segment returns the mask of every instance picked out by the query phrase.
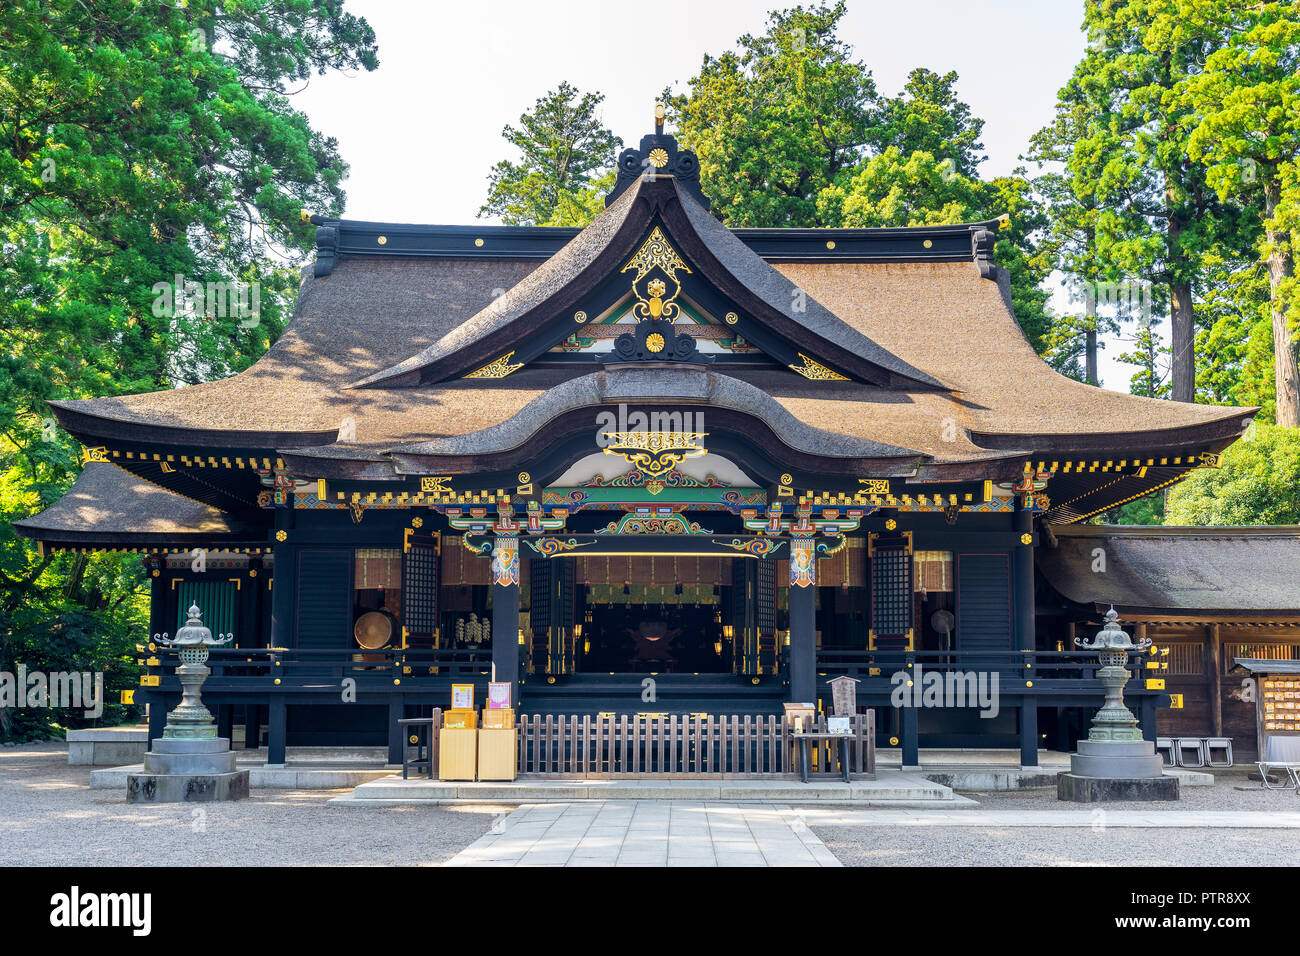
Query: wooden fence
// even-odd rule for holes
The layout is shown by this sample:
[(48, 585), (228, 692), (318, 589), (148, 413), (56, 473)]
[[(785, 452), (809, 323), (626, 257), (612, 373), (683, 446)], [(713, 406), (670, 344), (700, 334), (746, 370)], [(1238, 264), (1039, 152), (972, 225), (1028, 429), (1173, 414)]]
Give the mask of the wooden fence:
[[(781, 774), (793, 772), (797, 756), (783, 716), (726, 715), (714, 716), (665, 715), (661, 716), (521, 715), (518, 720), (519, 773), (585, 776), (703, 775), (718, 776)], [(874, 712), (853, 716), (849, 755), (851, 773), (875, 773)], [(838, 742), (815, 742), (813, 773), (840, 774)], [(825, 716), (818, 716), (814, 730), (825, 732)]]

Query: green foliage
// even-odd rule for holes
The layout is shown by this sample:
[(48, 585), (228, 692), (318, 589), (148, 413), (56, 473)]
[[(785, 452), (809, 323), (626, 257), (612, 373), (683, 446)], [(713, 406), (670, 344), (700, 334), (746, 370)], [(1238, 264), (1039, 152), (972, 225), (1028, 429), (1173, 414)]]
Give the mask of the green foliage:
[[(1197, 327), (1205, 327), (1194, 300), (1206, 290), (1214, 262), (1240, 258), (1253, 240), (1249, 224), (1236, 206), (1222, 202), (1208, 182), (1205, 164), (1189, 159), (1190, 132), (1196, 119), (1179, 90), (1199, 69), (1216, 40), (1210, 31), (1188, 31), (1171, 43), (1159, 44), (1151, 0), (1088, 0), (1084, 6), (1084, 28), (1090, 39), (1088, 50), (1060, 94), (1054, 123), (1034, 137), (1030, 158), (1055, 165), (1039, 183), (1052, 209), (1053, 229), (1048, 244), (1054, 249), (1060, 268), (1080, 284), (1144, 279), (1155, 287), (1154, 305), (1168, 305), (1176, 333), (1192, 341)], [(1174, 397), (1190, 402), (1195, 394), (1196, 354), (1193, 346), (1171, 356)], [(1138, 341), (1129, 355), (1138, 358), (1141, 392), (1151, 391), (1148, 342)], [(1140, 340), (1147, 335), (1139, 328), (1134, 337)]]
[(1165, 523), (1170, 525), (1225, 526), (1300, 524), (1300, 429), (1255, 423), (1242, 439), (1228, 449), (1218, 469), (1199, 469), (1169, 491)]
[(869, 69), (852, 57), (852, 50), (835, 33), (847, 7), (842, 0), (830, 6), (800, 6), (770, 13), (765, 33), (739, 37), (738, 50), (704, 58), (699, 73), (688, 82), (689, 92), (674, 96), (666, 90), (663, 97), (681, 143), (699, 154), (703, 192), (713, 201), (715, 214), (733, 227), (827, 226), (819, 214), (819, 194), (857, 166), (868, 146), (879, 142), (878, 97)]
[(739, 37), (737, 51), (706, 58), (684, 94), (663, 93), (682, 142), (700, 155), (702, 188), (714, 203), (713, 212), (731, 227), (851, 227), (947, 224), (1011, 217), (998, 237), (993, 258), (1009, 272), (1014, 310), (1032, 344), (1042, 349), (1051, 324), (1043, 283), (1052, 262), (1039, 248), (1038, 237), (1048, 223), (1023, 171), (987, 182), (978, 178), (983, 123), (956, 94), (957, 74), (914, 69), (898, 97), (880, 98), (869, 70), (835, 34), (846, 7), (841, 1), (831, 6), (796, 7), (771, 13), (764, 34)]
[(1165, 522), (1166, 502), (1166, 494), (1163, 489), (1126, 503), (1091, 519), (1089, 523), (1096, 524), (1145, 525), (1161, 525)]
[(896, 147), (904, 155), (925, 151), (938, 159), (950, 173), (965, 177), (977, 177), (979, 165), (987, 158), (981, 154), (983, 147), (979, 140), (985, 121), (974, 116), (969, 106), (959, 99), (954, 88), (959, 77), (954, 71), (941, 75), (924, 68), (917, 68), (911, 72), (900, 96), (883, 101), (874, 122), (876, 144)]
[[(56, 500), (76, 476), (76, 443), (56, 428), (45, 403), (48, 399), (125, 394), (208, 380), (246, 369), (281, 333), (297, 296), (298, 268), (312, 246), (310, 228), (299, 219), (300, 208), (338, 215), (345, 199), (339, 183), (347, 172), (334, 140), (317, 133), (287, 99), (287, 86), (316, 72), (377, 66), (373, 33), (365, 21), (344, 13), (340, 0), (258, 0), (144, 4), (129, 0), (12, 0), (0, 10), (0, 404), (0, 502), (0, 669), (19, 661), (61, 671), (135, 666), (128, 644), (143, 633), (139, 560), (113, 555), (40, 557), (9, 525)], [(178, 276), (203, 296), (174, 296)], [(241, 282), (246, 312), (229, 309)]]
[[(479, 216), (496, 215), (507, 225), (586, 225), (603, 206), (603, 197), (614, 181), (610, 169), (621, 141), (604, 126), (597, 112), (604, 94), (580, 92), (566, 82), (537, 100), (533, 109), (521, 115), (519, 128), (507, 125), (502, 136), (520, 151), (520, 161), (502, 160), (490, 172), (488, 200), (480, 209)], [(602, 192), (599, 185), (608, 183)]]
[(1187, 45), (1189, 38), (1209, 38), (1202, 68), (1181, 79), (1176, 90), (1178, 106), (1189, 113), (1187, 148), (1190, 159), (1207, 165), (1206, 182), (1223, 199), (1232, 199), (1255, 211), (1257, 225), (1264, 234), (1255, 247), (1255, 260), (1268, 269), (1270, 316), (1275, 342), (1275, 403), (1278, 422), (1300, 427), (1300, 347), (1295, 340), (1300, 323), (1300, 283), (1295, 275), (1293, 235), (1300, 224), (1300, 8), (1294, 3), (1271, 2), (1248, 5), (1222, 0), (1152, 0), (1153, 20), (1148, 42), (1157, 55)]

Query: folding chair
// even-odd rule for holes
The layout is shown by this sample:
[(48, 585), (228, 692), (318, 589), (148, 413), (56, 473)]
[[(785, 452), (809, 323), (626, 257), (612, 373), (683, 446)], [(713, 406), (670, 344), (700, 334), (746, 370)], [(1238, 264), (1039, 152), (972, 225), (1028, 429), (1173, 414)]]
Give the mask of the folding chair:
[(1201, 738), (1177, 738), (1175, 742), (1177, 765), (1181, 767), (1205, 767), (1205, 751), (1203, 742)]
[(1164, 766), (1176, 766), (1175, 745), (1174, 738), (1166, 737), (1157, 737), (1156, 746), (1156, 752), (1161, 758)]
[[(1232, 743), (1230, 738), (1222, 737), (1211, 737), (1205, 739), (1205, 751), (1207, 766), (1214, 768), (1227, 768), (1233, 765)], [(1217, 761), (1215, 755), (1221, 755)]]

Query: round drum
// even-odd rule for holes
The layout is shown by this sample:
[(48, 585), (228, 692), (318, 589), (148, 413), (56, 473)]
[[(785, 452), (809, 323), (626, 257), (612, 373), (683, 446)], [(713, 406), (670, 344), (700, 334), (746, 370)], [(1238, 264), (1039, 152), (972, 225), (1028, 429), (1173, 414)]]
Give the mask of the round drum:
[(383, 611), (368, 611), (357, 618), (354, 627), (354, 637), (359, 646), (366, 649), (378, 649), (388, 645), (394, 633), (394, 621), (391, 615)]

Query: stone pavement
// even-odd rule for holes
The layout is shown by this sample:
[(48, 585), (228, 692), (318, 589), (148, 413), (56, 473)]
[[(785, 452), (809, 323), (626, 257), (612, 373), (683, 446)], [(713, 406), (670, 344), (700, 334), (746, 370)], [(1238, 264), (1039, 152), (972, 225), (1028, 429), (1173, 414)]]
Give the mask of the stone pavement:
[(663, 801), (590, 801), (579, 803), (526, 804), (496, 823), (491, 831), (449, 861), (447, 866), (841, 866), (838, 860), (790, 807)]

